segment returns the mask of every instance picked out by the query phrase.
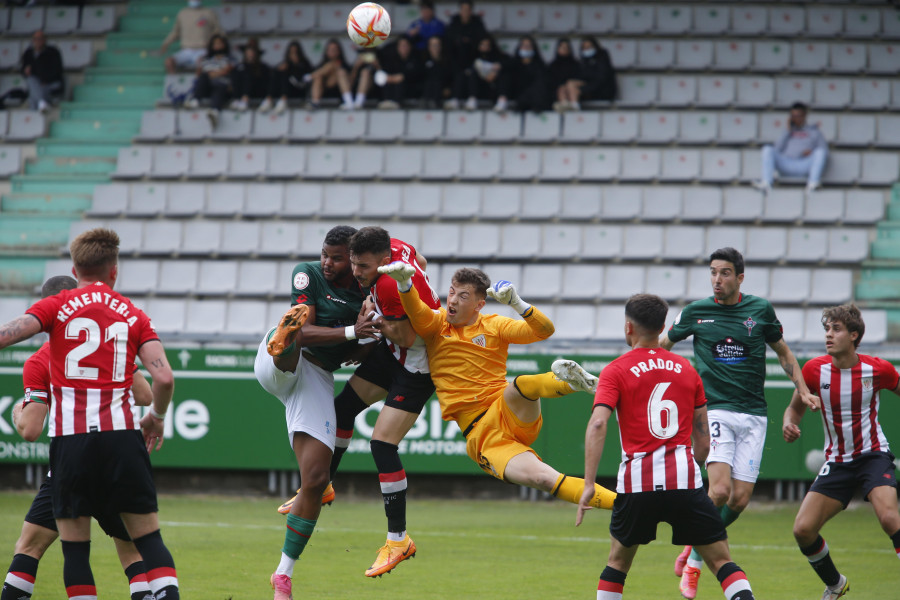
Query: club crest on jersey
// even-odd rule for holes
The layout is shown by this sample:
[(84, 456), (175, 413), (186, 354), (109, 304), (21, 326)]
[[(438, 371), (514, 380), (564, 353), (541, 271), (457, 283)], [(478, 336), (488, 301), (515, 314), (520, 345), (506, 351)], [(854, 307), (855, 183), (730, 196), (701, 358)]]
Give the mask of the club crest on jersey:
[(862, 378), (861, 383), (863, 390), (868, 392), (872, 389), (872, 385), (873, 385), (871, 376), (866, 378)]
[(309, 278), (308, 274), (302, 272), (298, 272), (294, 277), (293, 282), (294, 287), (299, 290), (305, 289), (309, 283)]
[(758, 324), (753, 320), (751, 315), (747, 320), (746, 320), (742, 323), (748, 330), (748, 335), (752, 335), (752, 328)]
[(484, 347), (486, 346), (486, 340), (485, 335), (481, 334), (472, 339), (473, 343), (479, 346)]

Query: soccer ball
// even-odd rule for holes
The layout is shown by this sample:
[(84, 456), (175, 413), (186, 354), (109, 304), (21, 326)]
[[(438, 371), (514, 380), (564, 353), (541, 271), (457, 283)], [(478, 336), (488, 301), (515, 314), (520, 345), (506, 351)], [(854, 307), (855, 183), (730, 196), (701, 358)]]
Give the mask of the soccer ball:
[(374, 48), (387, 40), (391, 30), (391, 20), (387, 11), (381, 6), (373, 2), (366, 2), (356, 6), (350, 13), (347, 19), (347, 31), (350, 38), (355, 44), (363, 48)]
[(824, 464), (825, 462), (825, 455), (823, 450), (819, 449), (812, 449), (807, 452), (805, 459), (806, 468), (813, 473), (818, 473)]

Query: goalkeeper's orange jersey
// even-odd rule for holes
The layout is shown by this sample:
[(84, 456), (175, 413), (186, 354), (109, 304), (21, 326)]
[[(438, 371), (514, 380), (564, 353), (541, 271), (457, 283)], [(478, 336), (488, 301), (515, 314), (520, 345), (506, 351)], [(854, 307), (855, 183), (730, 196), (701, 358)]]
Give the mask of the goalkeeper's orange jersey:
[(549, 338), (554, 332), (554, 326), (548, 317), (535, 308), (530, 309), (522, 321), (498, 315), (480, 315), (474, 324), (464, 327), (451, 326), (447, 321), (445, 308), (432, 309), (421, 301), (414, 286), (409, 292), (400, 294), (401, 303), (413, 327), (426, 343), (430, 371), (442, 410), (443, 420), (455, 420), (462, 430), (499, 398), (507, 384), (506, 374), (509, 343), (526, 344)]

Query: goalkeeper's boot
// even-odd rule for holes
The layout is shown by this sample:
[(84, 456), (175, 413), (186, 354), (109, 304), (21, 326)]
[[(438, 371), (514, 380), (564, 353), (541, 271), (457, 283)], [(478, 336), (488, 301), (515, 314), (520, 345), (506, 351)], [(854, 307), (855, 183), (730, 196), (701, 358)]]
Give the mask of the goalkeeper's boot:
[[(335, 498), (335, 492), (331, 483), (329, 483), (322, 495), (322, 505), (331, 505)], [(279, 506), (277, 511), (282, 514), (288, 514), (290, 511), (293, 504), (300, 494), (300, 489), (297, 489), (297, 494), (293, 497)]]
[(674, 572), (677, 577), (681, 577), (688, 558), (692, 550), (692, 546), (685, 546), (682, 552), (678, 556), (675, 561), (674, 566)]
[(381, 547), (375, 561), (370, 568), (366, 570), (365, 575), (368, 577), (379, 577), (384, 574), (389, 572), (401, 562), (407, 559), (415, 557), (416, 547), (412, 539), (407, 535), (402, 541), (396, 542), (391, 540), (387, 540), (385, 545)]
[(558, 359), (552, 363), (551, 370), (560, 380), (565, 381), (576, 391), (582, 391), (592, 394), (596, 392), (598, 378), (585, 370), (579, 364), (574, 361), (565, 359)]
[(850, 588), (848, 578), (841, 574), (838, 584), (833, 588), (829, 586), (825, 588), (822, 598), (822, 600), (836, 600), (842, 597), (849, 592)]
[(291, 591), (292, 587), (292, 582), (290, 577), (286, 575), (273, 573), (270, 578), (270, 583), (274, 591), (274, 600), (293, 600)]
[(685, 566), (683, 570), (680, 586), (681, 595), (688, 600), (692, 600), (696, 598), (697, 594), (698, 582), (701, 572), (701, 570), (697, 568), (689, 566)]
[(284, 353), (290, 344), (287, 340), (293, 340), (296, 333), (305, 323), (309, 316), (310, 310), (309, 305), (299, 304), (294, 306), (283, 315), (267, 345), (267, 352), (272, 356), (279, 356)]

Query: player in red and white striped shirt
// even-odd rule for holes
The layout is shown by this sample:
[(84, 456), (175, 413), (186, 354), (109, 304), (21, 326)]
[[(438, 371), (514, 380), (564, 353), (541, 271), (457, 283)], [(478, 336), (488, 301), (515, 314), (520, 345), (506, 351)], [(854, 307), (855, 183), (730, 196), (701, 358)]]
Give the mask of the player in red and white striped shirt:
[[(862, 488), (865, 499), (870, 502), (883, 529), (891, 539), (895, 551), (900, 558), (900, 517), (897, 499), (894, 458), (878, 420), (881, 389), (900, 395), (900, 376), (892, 364), (882, 359), (856, 353), (865, 331), (865, 325), (858, 308), (851, 304), (824, 309), (822, 318), (827, 354), (813, 359), (805, 364), (802, 371), (809, 390), (821, 397), (821, 410), (825, 435), (825, 463), (804, 499), (795, 521), (793, 533), (801, 550), (826, 586), (822, 600), (833, 600), (842, 596), (849, 590), (849, 581), (834, 566), (828, 547), (819, 532), (826, 522), (845, 509), (857, 488)], [(783, 437), (788, 444), (801, 437), (799, 425), (808, 406), (815, 412), (820, 406), (805, 404), (795, 392), (783, 418)]]
[(585, 443), (585, 490), (577, 509), (576, 525), (580, 524), (594, 494), (594, 482), (605, 441), (607, 425), (613, 411), (617, 413), (622, 451), (622, 461), (618, 475), (617, 492), (610, 524), (611, 548), (607, 564), (600, 577), (596, 600), (621, 600), (626, 576), (639, 546), (655, 539), (658, 522), (668, 522), (672, 527), (672, 544), (694, 546), (717, 577), (728, 600), (750, 600), (754, 598), (745, 574), (730, 558), (725, 527), (719, 513), (704, 490), (696, 458), (703, 462), (709, 451), (709, 433), (705, 395), (700, 377), (687, 360), (660, 347), (659, 337), (664, 327), (668, 306), (662, 298), (647, 294), (631, 296), (625, 307), (625, 337), (632, 350), (612, 362), (601, 372)]
[[(161, 447), (165, 412), (170, 404), (175, 383), (164, 350), (147, 316), (126, 298), (112, 290), (118, 275), (118, 234), (99, 227), (83, 233), (70, 246), (78, 287), (38, 301), (22, 316), (0, 328), (0, 348), (29, 338), (41, 331), (49, 332), (51, 361), (50, 423), (53, 513), (59, 530), (65, 562), (64, 580), (69, 598), (96, 599), (96, 590), (89, 562), (90, 517), (118, 512), (145, 563), (151, 589), (155, 597), (178, 600), (179, 594), (174, 562), (160, 535), (156, 491), (151, 472), (148, 450)], [(132, 373), (137, 355), (152, 376), (153, 401), (149, 413), (138, 422), (132, 412)]]

